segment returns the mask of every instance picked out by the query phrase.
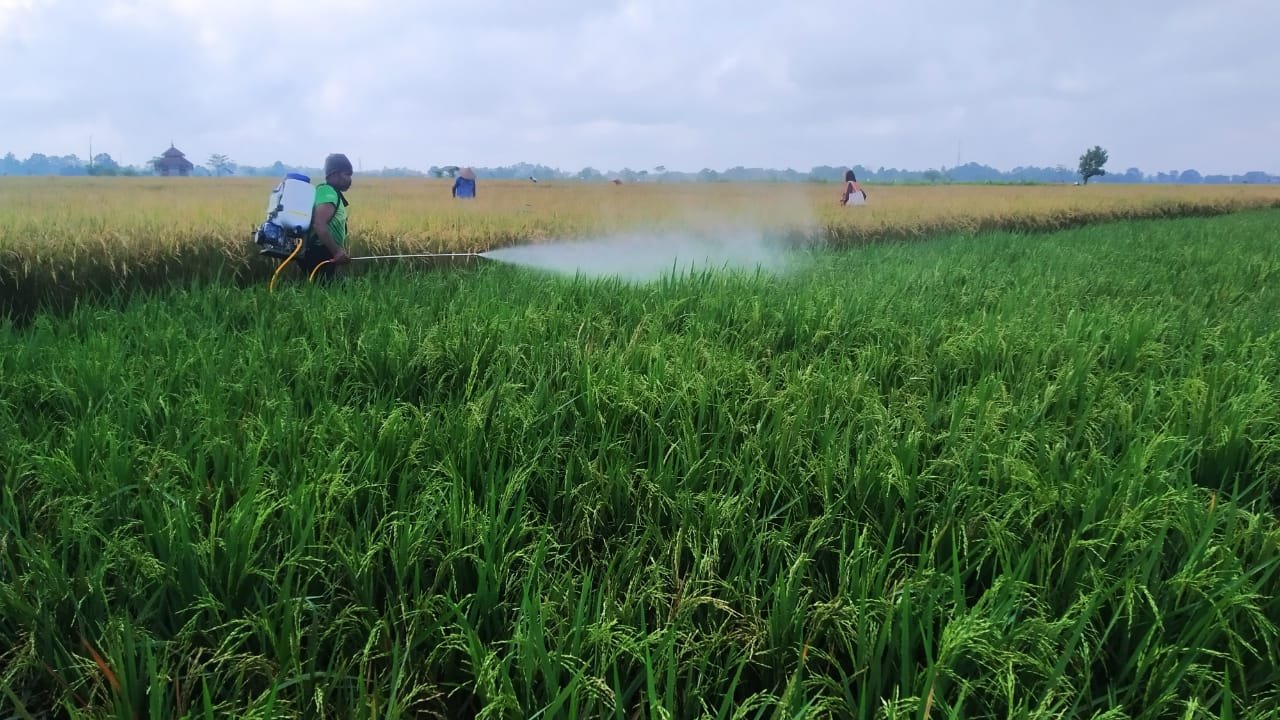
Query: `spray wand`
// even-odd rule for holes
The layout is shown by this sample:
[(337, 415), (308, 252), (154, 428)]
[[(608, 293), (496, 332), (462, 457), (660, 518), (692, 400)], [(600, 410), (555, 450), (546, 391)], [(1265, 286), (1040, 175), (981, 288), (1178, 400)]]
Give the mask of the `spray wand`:
[(430, 253), (408, 254), (351, 257), (351, 261), (381, 260), (388, 259), (421, 258), (456, 257), (485, 257), (485, 253), (475, 252), (457, 252), (453, 253)]
[[(370, 256), (351, 257), (350, 262), (362, 261), (420, 258), (478, 257), (485, 257), (484, 253), (474, 252), (466, 252), (456, 253), (427, 253), (405, 254)], [(313, 282), (317, 274), (322, 267), (333, 262), (333, 260), (326, 260), (316, 265), (309, 276), (309, 282)]]

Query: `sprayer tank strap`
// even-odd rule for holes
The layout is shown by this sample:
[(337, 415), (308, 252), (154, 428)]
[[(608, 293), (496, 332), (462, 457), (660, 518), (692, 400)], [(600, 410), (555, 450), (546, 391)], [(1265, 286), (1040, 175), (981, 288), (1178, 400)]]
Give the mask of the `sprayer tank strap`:
[[(326, 203), (333, 204), (335, 208), (334, 213), (328, 224), (329, 231), (338, 245), (345, 248), (347, 244), (347, 213), (346, 206), (350, 204), (338, 189), (327, 183), (324, 183), (316, 187), (314, 204), (317, 206)], [(312, 244), (318, 244), (318, 238), (313, 230), (309, 235)]]

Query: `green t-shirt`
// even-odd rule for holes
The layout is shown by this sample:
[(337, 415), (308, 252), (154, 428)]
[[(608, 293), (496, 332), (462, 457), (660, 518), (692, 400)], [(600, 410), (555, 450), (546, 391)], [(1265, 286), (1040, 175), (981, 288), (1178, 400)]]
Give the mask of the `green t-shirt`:
[[(335, 211), (328, 224), (328, 229), (335, 242), (341, 247), (346, 248), (347, 244), (347, 210), (346, 203), (340, 199), (338, 191), (332, 186), (328, 184), (322, 184), (316, 187), (314, 203), (315, 207), (326, 203), (335, 205)], [(313, 243), (319, 245), (319, 241), (313, 232), (312, 237)]]

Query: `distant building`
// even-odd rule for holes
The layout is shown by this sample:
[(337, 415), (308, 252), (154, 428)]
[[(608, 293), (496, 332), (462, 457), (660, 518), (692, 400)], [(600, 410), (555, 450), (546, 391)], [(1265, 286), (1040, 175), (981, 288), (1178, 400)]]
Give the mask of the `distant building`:
[(171, 144), (170, 148), (163, 153), (157, 160), (153, 161), (156, 172), (162, 176), (188, 176), (194, 168), (193, 164), (185, 158), (184, 154)]

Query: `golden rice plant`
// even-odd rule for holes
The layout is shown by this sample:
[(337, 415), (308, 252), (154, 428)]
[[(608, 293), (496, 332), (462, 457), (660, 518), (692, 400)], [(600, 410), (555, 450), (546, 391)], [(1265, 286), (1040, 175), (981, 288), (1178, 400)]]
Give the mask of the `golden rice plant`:
[[(480, 251), (517, 244), (633, 231), (676, 232), (692, 228), (729, 233), (745, 228), (833, 244), (849, 244), (995, 229), (1042, 231), (1113, 219), (1216, 214), (1242, 209), (1280, 205), (1280, 186), (869, 186), (869, 205), (840, 208), (837, 184), (709, 183), (647, 183), (616, 186), (610, 183), (481, 181), (475, 201), (452, 200), (447, 180), (358, 178), (350, 193), (352, 243), (355, 254)], [(208, 279), (239, 281), (263, 279), (273, 266), (257, 257), (250, 235), (263, 219), (267, 197), (276, 178), (0, 178), (0, 312), (12, 314), (39, 304), (64, 303), (87, 294)]]

